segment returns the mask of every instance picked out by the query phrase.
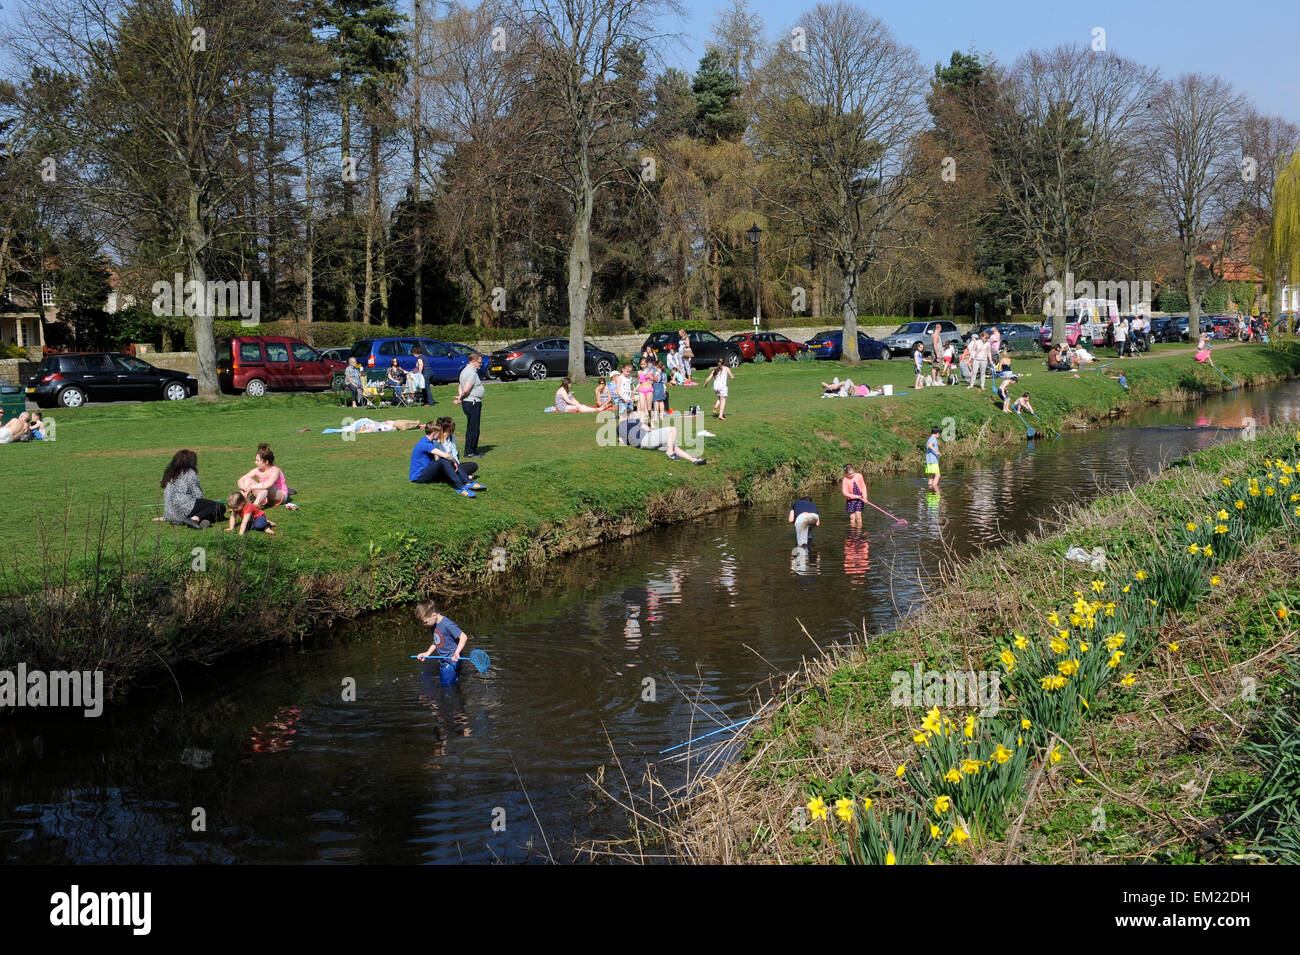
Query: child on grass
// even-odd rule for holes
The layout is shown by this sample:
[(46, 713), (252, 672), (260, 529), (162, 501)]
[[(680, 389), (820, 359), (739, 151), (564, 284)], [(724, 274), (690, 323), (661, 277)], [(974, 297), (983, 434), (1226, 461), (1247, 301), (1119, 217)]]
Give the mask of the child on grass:
[(226, 530), (230, 531), (235, 529), (236, 519), (241, 518), (239, 533), (242, 537), (246, 530), (262, 531), (273, 537), (276, 524), (267, 519), (264, 512), (249, 500), (242, 492), (237, 491), (231, 493), (226, 501), (229, 512), (229, 524)]

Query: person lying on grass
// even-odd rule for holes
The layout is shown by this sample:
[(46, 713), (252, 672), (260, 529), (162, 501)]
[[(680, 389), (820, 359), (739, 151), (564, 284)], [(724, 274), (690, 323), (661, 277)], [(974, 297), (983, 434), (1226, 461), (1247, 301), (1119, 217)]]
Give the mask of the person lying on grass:
[(677, 428), (672, 426), (650, 429), (646, 428), (640, 412), (634, 412), (618, 422), (618, 436), (627, 446), (647, 450), (663, 450), (669, 459), (682, 459), (697, 465), (705, 465), (707, 460), (703, 457), (693, 457), (677, 447)]
[(273, 536), (276, 524), (267, 519), (265, 513), (248, 499), (243, 493), (237, 491), (231, 493), (227, 500), (227, 506), (229, 513), (229, 524), (226, 530), (231, 531), (235, 529), (236, 519), (240, 519), (239, 533), (240, 537), (249, 529), (256, 531), (261, 531)]
[(30, 433), (29, 413), (24, 411), (18, 417), (14, 418), (0, 426), (0, 444), (5, 444), (17, 441), (22, 441), (28, 438)]
[(368, 418), (360, 418), (340, 428), (332, 428), (322, 429), (321, 434), (351, 433), (356, 434), (379, 433), (397, 431), (415, 430), (421, 427), (421, 422), (409, 419), (401, 419), (382, 421), (378, 421)]

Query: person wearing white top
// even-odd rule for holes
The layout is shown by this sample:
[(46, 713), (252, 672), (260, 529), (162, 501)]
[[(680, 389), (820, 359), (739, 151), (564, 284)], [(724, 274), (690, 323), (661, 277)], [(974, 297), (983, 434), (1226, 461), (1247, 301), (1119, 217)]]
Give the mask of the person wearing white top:
[(991, 353), (987, 333), (982, 333), (979, 337), (971, 340), (970, 353), (972, 371), (971, 380), (967, 390), (975, 388), (975, 380), (978, 375), (980, 390), (985, 390), (985, 382)]

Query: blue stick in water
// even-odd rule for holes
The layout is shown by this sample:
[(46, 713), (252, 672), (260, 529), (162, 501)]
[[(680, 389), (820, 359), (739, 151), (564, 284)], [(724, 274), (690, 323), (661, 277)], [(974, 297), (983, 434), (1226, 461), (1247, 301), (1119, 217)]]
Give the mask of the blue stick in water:
[[(484, 673), (491, 667), (491, 661), (489, 655), (484, 651), (480, 649), (474, 649), (467, 656), (460, 659), (468, 659), (479, 673)], [(429, 660), (434, 660), (451, 662), (450, 656), (431, 656), (424, 659)], [(411, 655), (410, 659), (419, 659), (419, 655)]]
[(1019, 411), (1014, 411), (1025, 427), (1027, 432), (1027, 438), (1032, 440), (1035, 436), (1035, 432), (1033, 428), (1029, 426)]

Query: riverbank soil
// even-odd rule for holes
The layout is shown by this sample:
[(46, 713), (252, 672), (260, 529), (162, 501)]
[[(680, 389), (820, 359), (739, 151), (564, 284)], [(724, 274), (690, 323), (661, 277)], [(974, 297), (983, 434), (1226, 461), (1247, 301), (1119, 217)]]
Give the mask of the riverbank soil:
[[(932, 426), (942, 427), (946, 464), (1025, 440), (1025, 424), (1002, 411), (989, 392), (946, 386), (913, 393), (911, 365), (893, 360), (848, 368), (828, 362), (779, 362), (743, 366), (732, 385), (726, 422), (708, 416), (713, 394), (703, 387), (670, 389), (673, 410), (700, 405), (704, 416), (679, 422), (684, 449), (709, 458), (703, 468), (658, 453), (617, 447), (607, 416), (546, 414), (556, 382), (493, 384), (484, 401), (479, 479), (489, 489), (470, 501), (443, 485), (418, 486), (406, 479), (417, 432), (324, 436), (363, 414), (328, 395), (282, 395), (51, 411), (57, 440), (5, 447), (0, 487), (9, 510), (0, 570), (0, 655), (55, 669), (112, 664), (111, 687), (125, 686), (137, 672), (166, 663), (213, 658), (232, 648), (318, 629), (331, 621), (427, 596), (475, 590), (519, 567), (694, 515), (829, 483), (852, 461), (868, 475), (922, 469), (922, 446)], [(1087, 426), (1142, 404), (1181, 400), (1228, 389), (1233, 385), (1171, 345), (1170, 350), (1073, 376), (1047, 373), (1038, 355), (1015, 360), (1022, 377), (1011, 393), (1031, 392), (1040, 430)], [(258, 443), (269, 442), (301, 509), (272, 511), (276, 536), (191, 531), (151, 520), (161, 514), (159, 478), (177, 448), (195, 449), (205, 495), (223, 499), (251, 466)], [(1256, 384), (1291, 376), (1300, 371), (1300, 348), (1229, 344), (1215, 348), (1216, 363), (1234, 384)], [(452, 416), (463, 443), (464, 417), (446, 386), (434, 389), (435, 407), (368, 412), (376, 419)], [(869, 399), (821, 399), (821, 382), (835, 375), (909, 394)], [(1107, 376), (1123, 367), (1129, 390)], [(591, 400), (587, 385), (575, 389), (581, 400)]]
[[(1294, 475), (1299, 436), (1280, 427), (1197, 453), (1154, 481), (1072, 510), (1049, 533), (979, 556), (932, 581), (933, 599), (898, 629), (810, 660), (746, 731), (741, 756), (677, 805), (667, 839), (681, 859), (696, 862), (834, 862), (846, 858), (847, 832), (870, 812), (895, 812), (911, 804), (913, 772), (923, 746), (938, 745), (949, 719), (958, 737), (987, 715), (979, 706), (954, 706), (948, 699), (927, 716), (928, 701), (895, 699), (898, 674), (1001, 671), (1006, 678), (1022, 649), (1089, 624), (1067, 614), (1070, 600), (1146, 585), (1157, 558), (1189, 567), (1188, 593), (1200, 594), (1181, 610), (1155, 609), (1151, 622), (1105, 649), (1124, 649), (1107, 687), (1087, 702), (1078, 731), (1050, 741), (1025, 768), (1023, 783), (998, 826), (963, 825), (964, 838), (932, 841), (922, 833), (916, 852), (935, 862), (1164, 863), (1300, 860), (1300, 831), (1294, 806), (1297, 652), (1300, 648), (1294, 611), (1300, 603), (1300, 542), (1293, 534), (1300, 511)], [(1234, 556), (1216, 565), (1178, 537), (1199, 532), (1205, 541), (1227, 541), (1255, 501), (1280, 501), (1281, 524), (1258, 524)], [(810, 799), (835, 807), (834, 794), (865, 805), (851, 823), (809, 819)], [(1025, 701), (1004, 689), (1000, 712), (1029, 735)], [(1105, 553), (1106, 567), (1089, 567), (1064, 557), (1072, 546)], [(985, 784), (978, 765), (962, 765), (949, 781), (961, 786)], [(1242, 501), (1209, 515), (1206, 500), (1225, 493)], [(946, 808), (922, 804), (943, 823)]]

